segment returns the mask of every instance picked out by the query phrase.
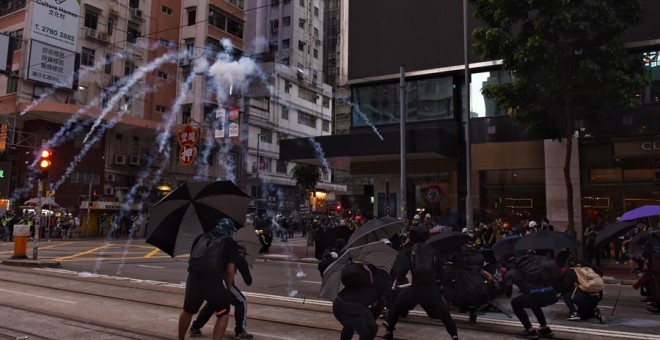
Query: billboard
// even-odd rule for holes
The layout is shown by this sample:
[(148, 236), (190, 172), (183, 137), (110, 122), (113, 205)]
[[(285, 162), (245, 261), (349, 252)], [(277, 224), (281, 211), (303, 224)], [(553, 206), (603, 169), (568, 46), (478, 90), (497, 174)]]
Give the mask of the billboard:
[(74, 89), (77, 87), (77, 74), (79, 62), (78, 61), (79, 55), (73, 52), (35, 40), (31, 40), (28, 66), (27, 79), (44, 83), (59, 87)]
[(32, 0), (32, 16), (31, 39), (35, 39), (51, 45), (58, 46), (63, 49), (75, 52), (78, 40), (79, 24), (80, 0)]
[(11, 73), (12, 65), (12, 60), (13, 54), (11, 41), (13, 39), (9, 36), (4, 34), (0, 34), (0, 73), (8, 74)]

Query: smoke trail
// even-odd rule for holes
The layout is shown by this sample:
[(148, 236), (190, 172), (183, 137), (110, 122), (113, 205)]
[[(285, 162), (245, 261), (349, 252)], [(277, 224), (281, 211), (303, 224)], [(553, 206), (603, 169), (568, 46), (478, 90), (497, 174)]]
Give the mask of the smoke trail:
[(330, 174), (330, 170), (329, 165), (326, 158), (325, 159), (324, 152), (320, 144), (316, 141), (314, 136), (310, 136), (309, 138), (309, 142), (313, 145), (315, 150), (316, 156), (321, 161), (324, 168), (325, 172), (326, 173)]
[(356, 111), (361, 118), (365, 120), (366, 124), (368, 124), (380, 139), (383, 140), (383, 136), (381, 135), (376, 127), (369, 119), (366, 114), (363, 113), (360, 109), (359, 105), (358, 105), (354, 103), (350, 103), (351, 107)]
[[(176, 60), (177, 54), (175, 53), (167, 53), (155, 59), (148, 64), (141, 66), (137, 69), (128, 78), (128, 79), (124, 85), (108, 102), (105, 108), (101, 112), (90, 129), (89, 133), (83, 138), (83, 143), (86, 143), (87, 139), (91, 136), (94, 131), (101, 123), (105, 117), (119, 101), (131, 88), (134, 85), (149, 72), (154, 70), (163, 64), (170, 63), (174, 60)], [(122, 115), (118, 113), (118, 117)]]

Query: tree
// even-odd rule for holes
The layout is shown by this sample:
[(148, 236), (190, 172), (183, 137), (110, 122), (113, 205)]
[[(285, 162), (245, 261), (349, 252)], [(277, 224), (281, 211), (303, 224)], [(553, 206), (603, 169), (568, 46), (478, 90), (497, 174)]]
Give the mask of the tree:
[(306, 191), (311, 191), (315, 189), (317, 184), (321, 178), (321, 174), (320, 170), (316, 166), (308, 164), (297, 164), (292, 168), (293, 174), (292, 176), (295, 181), (298, 187)]
[(642, 6), (639, 0), (471, 0), (475, 16), (486, 25), (473, 31), (475, 52), (483, 58), (491, 60), (503, 59), (502, 69), (512, 74), (512, 82), (485, 86), (482, 91), (485, 96), (494, 100), (500, 108), (507, 110), (513, 120), (530, 134), (536, 134), (544, 138), (566, 138), (566, 155), (564, 161), (564, 174), (567, 193), (568, 233), (575, 234), (575, 221), (573, 203), (573, 187), (570, 170), (572, 143), (576, 118), (593, 123), (604, 110), (634, 105), (634, 92), (640, 90), (647, 81), (642, 68), (642, 59), (628, 53), (622, 39), (627, 29), (641, 21), (643, 14)]

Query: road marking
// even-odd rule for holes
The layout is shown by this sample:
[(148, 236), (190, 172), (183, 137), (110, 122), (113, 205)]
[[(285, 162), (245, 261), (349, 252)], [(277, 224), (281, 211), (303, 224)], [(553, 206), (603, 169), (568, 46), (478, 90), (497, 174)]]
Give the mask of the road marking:
[(300, 282), (307, 283), (320, 284), (323, 282), (313, 281), (301, 280)]
[(156, 254), (160, 252), (160, 249), (156, 248), (150, 252), (146, 255), (145, 254), (144, 258), (150, 258), (154, 256)]
[(110, 247), (113, 245), (109, 244), (101, 246), (82, 252), (68, 256), (55, 259), (55, 261), (61, 261), (69, 259), (78, 257), (95, 252), (99, 250), (105, 249)]
[(68, 300), (57, 299), (44, 296), (37, 295), (25, 293), (17, 291), (2, 289), (0, 287), (0, 291), (3, 291), (14, 294), (27, 296), (32, 297), (45, 299), (54, 301), (67, 303), (72, 304), (77, 304), (77, 302)]
[(143, 265), (138, 265), (138, 266), (146, 268), (159, 269), (163, 269), (166, 267), (159, 266)]

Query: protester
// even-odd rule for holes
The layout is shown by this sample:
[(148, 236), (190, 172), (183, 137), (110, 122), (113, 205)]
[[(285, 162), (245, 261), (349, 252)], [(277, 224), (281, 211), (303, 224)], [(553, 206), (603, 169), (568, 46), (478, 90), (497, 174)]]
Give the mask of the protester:
[(378, 330), (378, 326), (375, 321), (382, 311), (385, 304), (389, 302), (391, 291), (389, 274), (385, 268), (380, 268), (371, 264), (353, 261), (348, 263), (342, 272), (342, 283), (344, 287), (333, 301), (333, 314), (343, 327), (340, 337), (341, 340), (347, 340), (352, 339), (354, 333), (358, 333), (360, 340), (370, 340), (375, 338)]
[(213, 331), (213, 340), (220, 340), (224, 335), (227, 325), (231, 299), (228, 287), (232, 287), (236, 270), (236, 264), (241, 256), (238, 249), (238, 244), (230, 237), (236, 230), (234, 222), (226, 218), (222, 218), (213, 230), (197, 237), (193, 243), (189, 262), (183, 309), (179, 316), (178, 329), (178, 340), (184, 340), (194, 314), (198, 311), (206, 299), (217, 318)]
[(431, 246), (424, 243), (429, 237), (429, 229), (422, 223), (418, 223), (409, 230), (408, 239), (410, 246), (400, 252), (390, 274), (391, 278), (397, 278), (410, 271), (412, 275), (411, 285), (401, 290), (397, 295), (388, 311), (385, 324), (387, 333), (382, 339), (393, 340), (396, 324), (403, 313), (413, 309), (418, 304), (422, 306), (428, 316), (433, 319), (441, 319), (452, 339), (459, 339), (456, 325), (449, 312), (448, 308), (443, 301), (441, 293), (436, 282), (442, 272), (442, 265), (438, 260), (439, 256)]
[[(605, 322), (605, 320), (597, 306), (602, 297), (603, 282), (602, 277), (602, 273), (599, 273), (592, 268), (585, 264), (577, 263), (571, 255), (566, 262), (566, 270), (562, 275), (560, 283), (560, 289), (565, 303), (569, 309), (570, 314), (567, 320), (572, 321), (579, 321), (593, 318), (597, 318), (601, 324)], [(585, 275), (594, 277), (590, 280), (583, 280), (584, 282), (579, 279), (579, 275), (585, 277)]]
[(331, 247), (327, 247), (324, 250), (319, 263), (318, 262), (317, 268), (319, 271), (321, 276), (323, 276), (323, 273), (327, 267), (335, 261), (346, 244), (346, 241), (342, 238), (338, 238), (340, 239), (335, 240), (335, 244)]
[[(525, 329), (518, 337), (533, 339), (540, 337), (548, 338), (553, 336), (553, 332), (548, 326), (543, 312), (541, 308), (555, 303), (558, 299), (555, 293), (553, 286), (559, 275), (559, 269), (555, 263), (535, 254), (531, 253), (518, 257), (513, 257), (507, 260), (507, 272), (505, 278), (506, 283), (517, 285), (523, 294), (516, 297), (511, 301), (512, 309), (523, 325)], [(526, 307), (531, 309), (540, 325), (538, 331), (534, 329), (525, 310)]]
[(484, 256), (475, 250), (473, 242), (468, 242), (459, 253), (454, 256), (446, 271), (447, 275), (444, 281), (443, 294), (445, 299), (456, 306), (462, 311), (469, 311), (469, 323), (476, 323), (476, 312), (479, 307), (487, 304), (489, 296), (489, 288), (488, 281), (483, 272), (483, 266), (485, 262)]
[[(235, 339), (252, 339), (254, 336), (246, 331), (246, 322), (247, 302), (244, 296), (238, 287), (234, 284), (230, 287), (231, 299), (230, 304), (235, 307)], [(200, 311), (189, 330), (189, 334), (193, 336), (202, 335), (201, 330), (209, 320), (213, 314), (213, 310), (208, 301)], [(235, 266), (245, 282), (249, 287), (252, 283), (252, 279), (248, 264), (245, 258), (247, 254), (244, 246), (239, 244), (238, 249), (241, 256), (236, 258)]]

